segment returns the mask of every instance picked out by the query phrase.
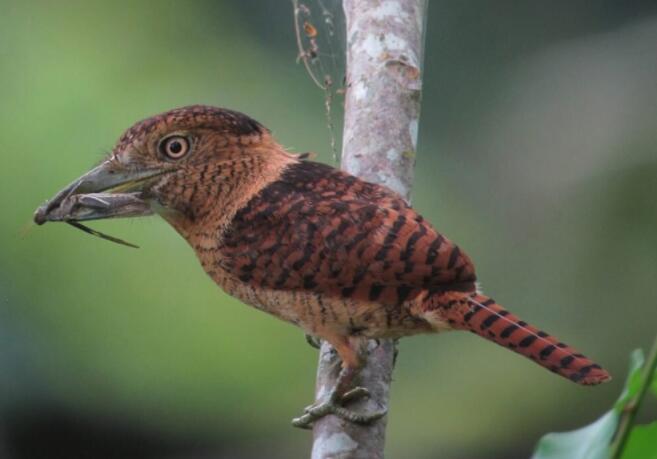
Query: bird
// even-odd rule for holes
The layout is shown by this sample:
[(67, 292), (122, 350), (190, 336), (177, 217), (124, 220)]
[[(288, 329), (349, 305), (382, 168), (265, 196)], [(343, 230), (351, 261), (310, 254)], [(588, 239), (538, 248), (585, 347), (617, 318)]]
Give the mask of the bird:
[[(596, 363), (544, 331), (525, 322), (480, 291), (473, 262), (462, 249), (438, 231), (393, 190), (291, 152), (278, 143), (266, 127), (241, 112), (204, 105), (195, 105), (174, 109), (138, 122), (125, 132), (102, 163), (58, 193), (34, 214), (38, 224), (51, 220), (87, 220), (155, 213), (164, 218), (193, 248), (204, 270), (225, 292), (251, 306), (297, 326), (307, 334), (330, 343), (342, 361), (339, 377), (328, 395), (309, 406), (293, 423), (303, 428), (330, 413), (356, 423), (367, 424), (385, 416), (385, 410), (364, 413), (346, 408), (349, 401), (369, 395), (366, 389), (357, 385), (358, 375), (365, 362), (368, 339), (396, 339), (417, 334), (466, 330), (522, 355), (564, 378), (582, 385), (595, 385), (609, 380), (611, 375)], [(123, 203), (128, 194), (133, 205), (127, 210)]]

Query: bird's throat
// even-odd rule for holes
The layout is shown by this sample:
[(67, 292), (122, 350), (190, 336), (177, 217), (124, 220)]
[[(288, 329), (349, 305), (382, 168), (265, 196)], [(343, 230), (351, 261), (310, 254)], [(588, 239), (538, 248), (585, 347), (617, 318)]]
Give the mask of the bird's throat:
[[(266, 187), (277, 180), (288, 166), (299, 161), (296, 156), (289, 154), (280, 146), (257, 149), (233, 161), (222, 162), (214, 169), (201, 170), (196, 177), (195, 188), (175, 185), (172, 201), (169, 205), (154, 206), (154, 210), (172, 226), (194, 249), (203, 262), (207, 262), (208, 255), (219, 246), (224, 233), (231, 223), (236, 213), (244, 207)], [(178, 207), (176, 200), (178, 196), (183, 197), (185, 204)], [(219, 257), (220, 253), (209, 255)]]

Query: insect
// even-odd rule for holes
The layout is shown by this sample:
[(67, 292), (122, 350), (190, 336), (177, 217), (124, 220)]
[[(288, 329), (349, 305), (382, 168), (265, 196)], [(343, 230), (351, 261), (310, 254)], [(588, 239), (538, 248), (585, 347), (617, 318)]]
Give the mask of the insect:
[(148, 205), (140, 199), (138, 193), (123, 193), (119, 194), (105, 193), (76, 194), (84, 183), (80, 179), (72, 184), (60, 198), (47, 202), (38, 208), (33, 220), (40, 225), (48, 221), (54, 222), (58, 221), (66, 223), (93, 236), (118, 244), (133, 248), (139, 248), (139, 246), (118, 238), (93, 229), (81, 223), (81, 221), (111, 218), (127, 217), (150, 212)]

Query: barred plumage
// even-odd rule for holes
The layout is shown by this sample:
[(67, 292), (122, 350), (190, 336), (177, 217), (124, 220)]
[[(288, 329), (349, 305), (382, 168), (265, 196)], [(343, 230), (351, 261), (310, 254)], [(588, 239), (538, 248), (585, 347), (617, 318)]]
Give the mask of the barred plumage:
[[(343, 360), (343, 374), (332, 396), (338, 401), (348, 390), (362, 363), (364, 338), (396, 337), (455, 329), (469, 330), (525, 356), (572, 381), (582, 384), (596, 384), (609, 379), (608, 373), (587, 358), (542, 331), (523, 322), (477, 290), (474, 267), (469, 257), (393, 192), (323, 164), (311, 162), (286, 152), (263, 126), (241, 113), (207, 106), (193, 106), (174, 110), (140, 122), (125, 132), (105, 162), (69, 186), (39, 210), (35, 219), (41, 224), (49, 219), (104, 218), (129, 215), (122, 203), (143, 200), (144, 214), (154, 210), (171, 223), (195, 250), (205, 270), (225, 291), (260, 309), (295, 324), (312, 334), (331, 342)], [(87, 209), (83, 214), (78, 206), (71, 206), (71, 215), (53, 217), (64, 201), (82, 193), (102, 192), (106, 207)], [(178, 143), (175, 157), (166, 155), (159, 146), (173, 136)], [(132, 192), (129, 200), (112, 199), (120, 190)]]

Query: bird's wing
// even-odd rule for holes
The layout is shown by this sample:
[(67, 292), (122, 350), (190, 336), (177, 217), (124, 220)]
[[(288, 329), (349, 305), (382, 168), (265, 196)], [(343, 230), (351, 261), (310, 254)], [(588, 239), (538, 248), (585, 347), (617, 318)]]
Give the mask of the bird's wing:
[(333, 295), (378, 301), (395, 302), (402, 301), (424, 289), (446, 289), (466, 285), (471, 289), (475, 278), (473, 266), (468, 257), (455, 245), (437, 232), (398, 196), (386, 189), (325, 166), (301, 162), (293, 173), (287, 173), (278, 181), (271, 184), (238, 213), (222, 240), (222, 267), (242, 280), (265, 288), (298, 290), (302, 289)]

